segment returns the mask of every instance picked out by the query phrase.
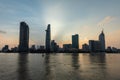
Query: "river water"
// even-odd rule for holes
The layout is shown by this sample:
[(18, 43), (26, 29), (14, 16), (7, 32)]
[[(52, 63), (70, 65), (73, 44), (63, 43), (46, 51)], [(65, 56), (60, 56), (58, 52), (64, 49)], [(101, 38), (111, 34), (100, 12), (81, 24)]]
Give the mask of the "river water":
[(81, 53), (79, 54), (75, 53), (73, 54), (69, 53), (65, 53), (49, 54), (50, 55), (43, 54), (45, 55), (39, 54), (27, 54), (7, 53), (0, 53), (0, 80), (120, 80), (120, 54), (101, 54), (91, 55), (87, 53)]

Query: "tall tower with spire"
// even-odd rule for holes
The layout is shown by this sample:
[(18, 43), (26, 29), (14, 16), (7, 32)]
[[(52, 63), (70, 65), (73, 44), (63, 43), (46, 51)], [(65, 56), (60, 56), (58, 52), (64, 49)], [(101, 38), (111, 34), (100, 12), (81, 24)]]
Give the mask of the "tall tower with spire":
[(46, 47), (46, 52), (50, 52), (51, 47), (50, 42), (51, 44), (51, 35), (50, 24), (48, 24), (46, 32), (46, 45), (45, 43)]
[(99, 39), (101, 47), (101, 51), (104, 52), (105, 50), (105, 37), (103, 29), (100, 35), (99, 34)]

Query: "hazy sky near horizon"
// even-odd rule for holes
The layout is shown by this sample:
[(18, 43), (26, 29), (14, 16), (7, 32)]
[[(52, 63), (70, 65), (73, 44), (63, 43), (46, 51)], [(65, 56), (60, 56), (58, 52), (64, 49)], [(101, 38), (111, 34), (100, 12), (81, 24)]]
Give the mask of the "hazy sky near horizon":
[(0, 47), (2, 47), (6, 44), (10, 45), (10, 47), (17, 46), (19, 43), (19, 24), (21, 21), (25, 21), (29, 26), (30, 30), (30, 45), (35, 44), (40, 45), (44, 45), (45, 43), (45, 31), (47, 27), (48, 24), (51, 24), (52, 35), (52, 39), (56, 40), (56, 42), (60, 45), (64, 44), (65, 43), (71, 43), (71, 35), (75, 34), (79, 34), (80, 49), (83, 43), (88, 43), (88, 40), (97, 40), (102, 28), (104, 28), (104, 30), (106, 38), (106, 45), (109, 46), (113, 46), (119, 48), (120, 48), (120, 36), (119, 38), (120, 32), (120, 0), (0, 0)]

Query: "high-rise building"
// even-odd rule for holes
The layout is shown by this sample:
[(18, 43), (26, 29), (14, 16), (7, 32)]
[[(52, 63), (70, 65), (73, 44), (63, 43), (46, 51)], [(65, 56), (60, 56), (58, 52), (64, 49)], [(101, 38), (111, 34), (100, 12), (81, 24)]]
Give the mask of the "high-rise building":
[(79, 35), (77, 34), (73, 35), (72, 36), (72, 48), (77, 49), (79, 49)]
[(99, 40), (101, 45), (101, 51), (105, 51), (105, 36), (103, 30), (99, 36)]
[(56, 52), (57, 52), (59, 48), (59, 44), (58, 46), (57, 44), (54, 39), (53, 41), (52, 39), (51, 44), (51, 51)]
[(101, 46), (100, 41), (90, 40), (89, 41), (89, 48), (90, 52), (99, 52), (101, 48)]
[(66, 50), (71, 50), (72, 48), (72, 44), (63, 44), (63, 49)]
[(105, 36), (103, 30), (102, 30), (101, 34), (99, 36), (99, 40), (95, 41), (96, 40), (89, 40), (89, 50), (92, 52), (105, 52)]
[(51, 33), (50, 28), (50, 24), (48, 24), (46, 32), (46, 52), (50, 52), (51, 47), (50, 43), (51, 45)]
[(21, 22), (20, 25), (20, 30), (19, 43), (19, 52), (28, 52), (29, 48), (29, 29), (28, 25), (24, 22)]

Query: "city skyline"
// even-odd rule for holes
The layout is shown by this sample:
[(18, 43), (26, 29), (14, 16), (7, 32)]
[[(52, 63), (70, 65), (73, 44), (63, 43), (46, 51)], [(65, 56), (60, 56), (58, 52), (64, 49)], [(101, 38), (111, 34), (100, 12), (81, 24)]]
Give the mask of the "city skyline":
[(106, 37), (106, 46), (111, 46), (115, 47), (120, 48), (120, 38), (118, 37), (120, 33), (120, 27), (119, 19), (120, 21), (119, 13), (120, 15), (119, 7), (120, 7), (119, 3), (120, 1), (116, 0), (112, 0), (106, 1), (102, 0), (100, 1), (94, 0), (90, 1), (86, 0), (77, 0), (73, 1), (73, 0), (60, 1), (50, 0), (52, 1), (45, 0), (47, 1), (39, 0), (31, 1), (27, 0), (23, 1), (23, 0), (20, 1), (16, 0), (11, 1), (5, 0), (1, 0), (0, 3), (0, 11), (1, 13), (0, 18), (1, 16), (0, 22), (1, 26), (0, 31), (0, 38), (1, 42), (0, 43), (0, 48), (7, 44), (8, 45), (10, 45), (10, 47), (18, 46), (19, 42), (19, 22), (24, 21), (26, 21), (30, 28), (30, 45), (45, 45), (45, 31), (47, 24), (51, 24), (51, 40), (54, 40), (61, 46), (66, 43), (71, 43), (71, 35), (75, 34), (79, 34), (79, 43), (80, 49), (82, 44), (87, 43), (88, 43), (88, 40), (97, 40), (98, 36), (102, 29), (103, 27)]

